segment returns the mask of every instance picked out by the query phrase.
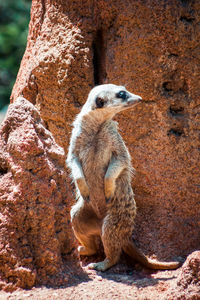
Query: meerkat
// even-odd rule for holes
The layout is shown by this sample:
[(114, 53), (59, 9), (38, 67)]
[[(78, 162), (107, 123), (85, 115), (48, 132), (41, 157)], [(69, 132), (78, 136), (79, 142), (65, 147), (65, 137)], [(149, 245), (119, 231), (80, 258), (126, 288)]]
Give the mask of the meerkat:
[(145, 266), (152, 269), (175, 269), (181, 264), (178, 262), (160, 262), (146, 257), (134, 244), (132, 240), (132, 234), (136, 212), (136, 204), (134, 198), (134, 194), (131, 185), (132, 174), (134, 170), (131, 164), (131, 158), (127, 148), (123, 140), (118, 131), (117, 122), (113, 121), (113, 117), (118, 113), (127, 109), (131, 109), (143, 99), (141, 97), (127, 91), (124, 87), (111, 84), (105, 84), (94, 87), (89, 94), (86, 102), (77, 116), (74, 122), (67, 159), (67, 165), (71, 170), (71, 174), (76, 187), (77, 197), (77, 201), (71, 210), (71, 220), (74, 233), (80, 244), (78, 251), (80, 255), (90, 256), (94, 254), (98, 251), (95, 241), (95, 236), (100, 236), (102, 241), (106, 257), (104, 261), (96, 263), (92, 263), (87, 267), (100, 271), (104, 271), (117, 263), (120, 257), (122, 250)]

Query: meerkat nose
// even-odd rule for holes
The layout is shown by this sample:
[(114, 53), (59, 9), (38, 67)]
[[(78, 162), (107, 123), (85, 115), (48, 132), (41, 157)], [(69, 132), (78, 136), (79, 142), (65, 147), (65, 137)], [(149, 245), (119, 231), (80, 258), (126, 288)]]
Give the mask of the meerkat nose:
[(142, 99), (143, 98), (138, 95), (134, 95), (133, 93), (133, 98), (132, 96), (133, 100), (137, 101), (141, 101)]

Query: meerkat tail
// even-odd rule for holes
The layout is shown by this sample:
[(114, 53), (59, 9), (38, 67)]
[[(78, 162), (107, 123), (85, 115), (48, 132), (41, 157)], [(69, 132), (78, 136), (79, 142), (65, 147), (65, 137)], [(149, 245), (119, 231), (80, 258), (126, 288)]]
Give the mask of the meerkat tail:
[(130, 241), (124, 246), (123, 247), (124, 252), (139, 262), (144, 266), (151, 269), (158, 270), (176, 269), (180, 266), (180, 262), (161, 262), (154, 260), (151, 259), (147, 257), (135, 246), (133, 242)]

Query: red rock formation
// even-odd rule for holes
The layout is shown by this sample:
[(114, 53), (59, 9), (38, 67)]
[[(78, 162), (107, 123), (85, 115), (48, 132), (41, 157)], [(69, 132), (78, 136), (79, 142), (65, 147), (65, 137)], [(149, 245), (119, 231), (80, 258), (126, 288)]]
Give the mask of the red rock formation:
[(180, 270), (177, 280), (172, 289), (170, 289), (165, 297), (166, 299), (193, 300), (198, 300), (200, 297), (200, 251), (195, 251), (188, 256), (181, 269)]
[(17, 287), (29, 288), (39, 282), (43, 283), (48, 282), (48, 276), (58, 273), (62, 266), (62, 262), (61, 255), (70, 251), (73, 245), (71, 228), (69, 224), (69, 204), (70, 195), (67, 186), (68, 181), (66, 177), (65, 162), (65, 157), (63, 149), (56, 144), (52, 135), (45, 127), (36, 108), (28, 101), (21, 97), (16, 100), (14, 104), (10, 105), (5, 121), (1, 124), (0, 135), (0, 213), (0, 279), (1, 277), (0, 287), (7, 290), (11, 290)]
[(200, 251), (195, 251), (187, 257), (187, 259), (183, 265), (180, 273), (178, 278), (177, 285), (178, 285), (185, 289), (186, 288), (190, 285), (198, 285), (199, 287), (199, 296), (200, 294)]
[[(199, 0), (145, 1), (140, 0), (134, 1), (95, 1), (33, 0), (27, 47), (11, 97), (13, 102), (21, 94), (37, 107), (46, 126), (53, 135), (57, 143), (67, 151), (72, 121), (84, 102), (90, 89), (96, 84), (107, 82), (125, 85), (130, 90), (142, 96), (144, 101), (131, 112), (126, 112), (118, 117), (122, 134), (130, 151), (137, 174), (133, 183), (138, 209), (134, 236), (143, 250), (149, 254), (156, 254), (159, 259), (170, 258), (176, 255), (186, 255), (200, 246), (200, 230), (199, 213), (200, 209), (199, 194), (200, 157), (199, 152), (199, 129), (200, 123), (199, 112), (200, 104), (199, 67), (200, 53), (198, 47), (200, 38), (199, 21), (200, 4)], [(20, 152), (21, 156), (26, 155)]]

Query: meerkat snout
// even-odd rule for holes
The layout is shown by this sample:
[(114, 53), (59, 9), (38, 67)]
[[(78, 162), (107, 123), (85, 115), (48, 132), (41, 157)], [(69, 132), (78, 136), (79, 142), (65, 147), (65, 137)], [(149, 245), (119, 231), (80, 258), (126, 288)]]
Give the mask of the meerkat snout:
[(134, 94), (129, 93), (130, 97), (128, 97), (127, 102), (128, 107), (129, 106), (133, 104), (135, 104), (141, 101), (142, 99), (143, 98), (139, 96)]
[(115, 105), (120, 107), (119, 111), (124, 110), (130, 108), (132, 106), (134, 106), (142, 100), (142, 99), (143, 98), (138, 95), (132, 93), (128, 91), (123, 87), (118, 87), (122, 89), (120, 91), (116, 93), (116, 98), (117, 98), (113, 105)]
[(117, 98), (123, 99), (122, 100), (122, 102), (133, 103), (133, 102), (137, 102), (142, 100), (142, 98), (138, 95), (133, 94), (125, 90), (122, 90), (116, 94)]

